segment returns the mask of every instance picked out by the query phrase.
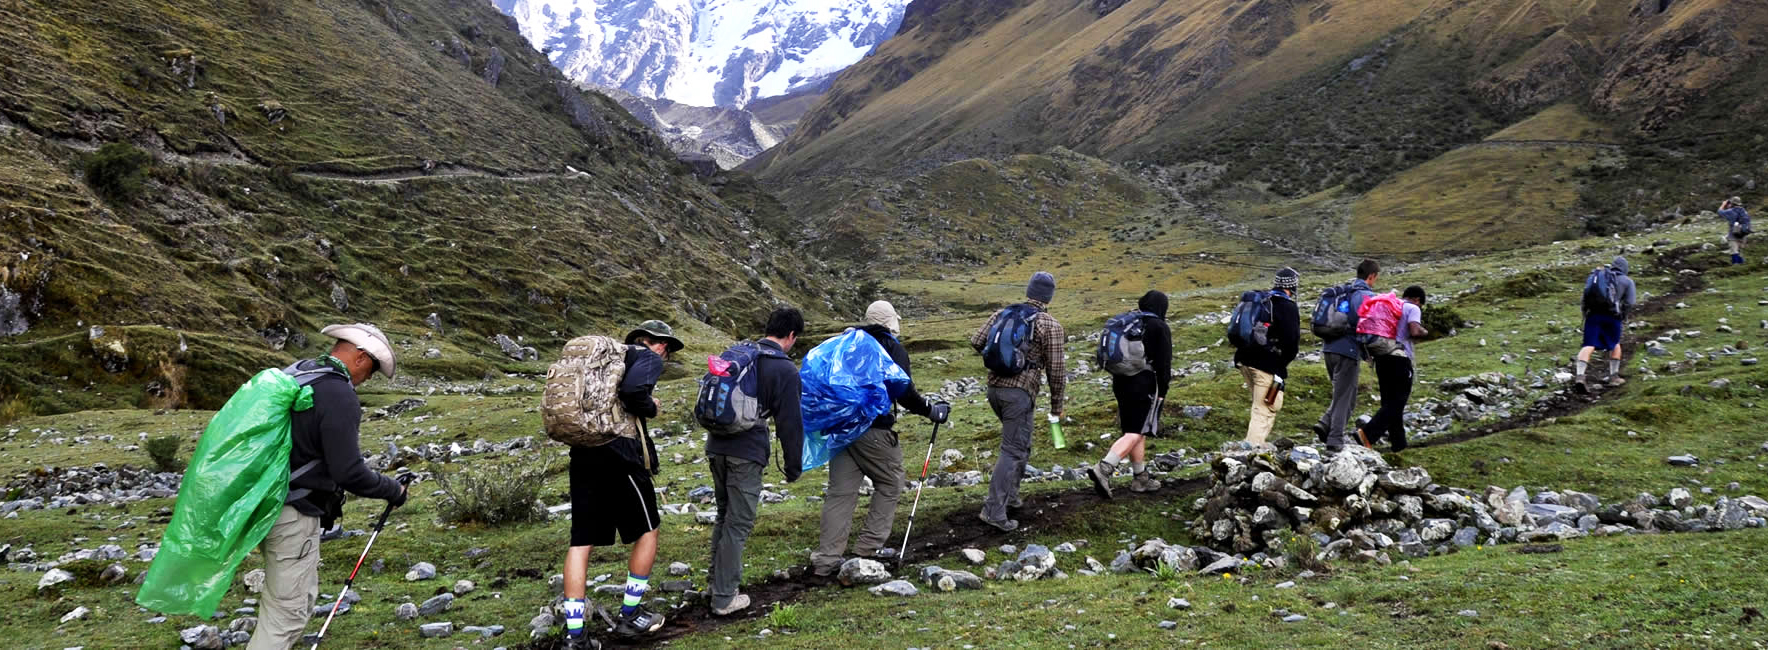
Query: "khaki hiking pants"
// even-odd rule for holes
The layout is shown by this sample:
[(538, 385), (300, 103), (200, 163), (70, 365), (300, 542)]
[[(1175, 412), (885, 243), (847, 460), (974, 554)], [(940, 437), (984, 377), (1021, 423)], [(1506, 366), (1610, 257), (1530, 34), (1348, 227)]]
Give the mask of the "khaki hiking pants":
[(1281, 410), (1286, 395), (1280, 393), (1274, 403), (1268, 407), (1265, 403), (1265, 395), (1274, 382), (1274, 376), (1248, 366), (1242, 366), (1240, 370), (1251, 391), (1251, 407), (1246, 442), (1256, 445), (1264, 444), (1268, 436), (1273, 429), (1277, 413)]
[(887, 542), (905, 481), (901, 449), (896, 443), (896, 435), (887, 429), (869, 429), (866, 433), (836, 454), (830, 463), (830, 476), (822, 511), (819, 548), (811, 556), (816, 569), (836, 569), (843, 560), (859, 498), (858, 493), (864, 478), (871, 478), (874, 487), (865, 521), (853, 546), (855, 555), (869, 558)]
[(292, 506), (284, 505), (277, 521), (258, 548), (264, 557), (266, 576), (260, 602), (258, 623), (246, 650), (287, 650), (298, 642), (311, 615), (318, 592), (319, 547), (321, 530), (319, 518), (301, 514)]

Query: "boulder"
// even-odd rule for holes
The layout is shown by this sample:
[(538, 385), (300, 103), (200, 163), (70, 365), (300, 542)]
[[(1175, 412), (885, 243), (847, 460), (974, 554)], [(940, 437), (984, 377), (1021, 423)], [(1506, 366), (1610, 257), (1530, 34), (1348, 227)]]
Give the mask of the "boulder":
[(841, 565), (837, 574), (837, 578), (843, 585), (850, 586), (858, 584), (879, 584), (891, 580), (890, 573), (883, 564), (874, 560), (863, 558), (851, 558)]
[(918, 595), (918, 589), (911, 583), (904, 580), (893, 580), (873, 587), (868, 590), (875, 595), (885, 596), (912, 597)]

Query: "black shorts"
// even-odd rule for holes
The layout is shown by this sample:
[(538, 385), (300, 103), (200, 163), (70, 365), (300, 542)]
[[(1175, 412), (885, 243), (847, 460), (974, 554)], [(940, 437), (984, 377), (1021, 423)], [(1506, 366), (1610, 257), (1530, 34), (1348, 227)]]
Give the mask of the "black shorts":
[(591, 448), (572, 447), (570, 454), (569, 485), (572, 505), (571, 546), (613, 546), (617, 531), (622, 544), (633, 544), (646, 534), (659, 528), (660, 522), (656, 493), (649, 472), (623, 459), (611, 449), (605, 447)]
[(1149, 419), (1158, 390), (1152, 371), (1129, 377), (1113, 376), (1112, 386), (1119, 410), (1119, 431), (1123, 433), (1143, 433), (1150, 436), (1158, 436), (1158, 422), (1150, 423)]

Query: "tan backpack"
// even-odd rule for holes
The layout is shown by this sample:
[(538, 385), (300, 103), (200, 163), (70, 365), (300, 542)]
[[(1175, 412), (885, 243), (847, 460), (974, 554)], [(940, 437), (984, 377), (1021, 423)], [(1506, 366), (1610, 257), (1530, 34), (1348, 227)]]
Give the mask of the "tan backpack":
[(625, 357), (627, 346), (613, 338), (592, 335), (575, 338), (567, 343), (558, 361), (550, 366), (544, 388), (542, 410), (543, 427), (550, 438), (569, 445), (587, 447), (606, 445), (619, 437), (638, 439), (644, 433), (640, 421), (626, 412), (618, 397), (619, 386), (626, 370)]

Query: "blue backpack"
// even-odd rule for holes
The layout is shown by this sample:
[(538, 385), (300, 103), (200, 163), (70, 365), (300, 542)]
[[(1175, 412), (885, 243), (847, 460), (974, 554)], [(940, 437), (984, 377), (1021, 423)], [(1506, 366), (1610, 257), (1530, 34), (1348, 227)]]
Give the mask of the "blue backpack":
[(1140, 310), (1132, 310), (1108, 320), (1101, 334), (1096, 354), (1096, 364), (1116, 376), (1132, 376), (1151, 370), (1143, 341), (1145, 333), (1144, 317), (1150, 315)]
[(700, 390), (694, 409), (695, 420), (714, 437), (733, 437), (754, 429), (768, 417), (759, 404), (759, 372), (757, 367), (762, 357), (786, 358), (782, 353), (751, 342), (740, 342), (718, 356), (708, 358), (708, 371), (700, 380)]
[(1242, 294), (1240, 302), (1232, 313), (1228, 326), (1226, 336), (1229, 343), (1238, 349), (1268, 349), (1270, 345), (1268, 331), (1273, 318), (1272, 299), (1273, 291), (1247, 291)]
[(1034, 367), (1032, 344), (1035, 317), (1041, 311), (1031, 304), (1018, 304), (1003, 309), (985, 335), (985, 343), (981, 352), (985, 367), (993, 374), (1000, 377), (1011, 377), (1016, 376)]
[(1615, 316), (1620, 315), (1620, 305), (1621, 301), (1618, 285), (1614, 280), (1612, 270), (1607, 266), (1595, 268), (1587, 279), (1582, 300), (1584, 312)]
[(1323, 291), (1316, 305), (1311, 318), (1311, 330), (1314, 335), (1326, 341), (1332, 341), (1355, 333), (1359, 317), (1352, 305), (1358, 289), (1351, 283), (1327, 288)]

